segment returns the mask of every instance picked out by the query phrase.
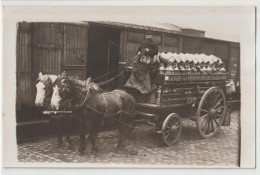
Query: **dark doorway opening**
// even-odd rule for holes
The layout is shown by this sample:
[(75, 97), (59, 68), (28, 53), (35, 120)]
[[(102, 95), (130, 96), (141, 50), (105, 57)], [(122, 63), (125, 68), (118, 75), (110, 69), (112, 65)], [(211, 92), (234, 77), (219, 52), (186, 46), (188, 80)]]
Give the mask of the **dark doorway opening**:
[[(119, 63), (120, 51), (120, 30), (111, 27), (103, 26), (95, 24), (89, 24), (88, 40), (87, 73), (87, 77), (91, 77), (95, 83), (108, 80), (112, 78), (118, 74)], [(103, 89), (108, 91), (117, 88), (118, 84), (118, 80), (116, 79), (101, 87)]]

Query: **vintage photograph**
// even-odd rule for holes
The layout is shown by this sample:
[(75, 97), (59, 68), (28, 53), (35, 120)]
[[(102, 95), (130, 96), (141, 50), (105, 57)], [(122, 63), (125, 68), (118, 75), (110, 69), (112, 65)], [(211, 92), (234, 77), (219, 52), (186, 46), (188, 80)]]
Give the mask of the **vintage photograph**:
[[(241, 33), (240, 29), (241, 23), (240, 9), (232, 7), (183, 7), (179, 9), (175, 7), (125, 7), (107, 8), (96, 19), (92, 10), (84, 12), (92, 17), (80, 18), (67, 21), (55, 19), (49, 20), (17, 20), (16, 25), (16, 67), (15, 120), (17, 155), (17, 162), (22, 163), (43, 163), (69, 163), (86, 163), (96, 165), (103, 164), (105, 167), (111, 165), (140, 167), (144, 166), (195, 167), (212, 167), (235, 168), (240, 167), (241, 136), (241, 66), (241, 47), (240, 43)], [(184, 13), (188, 13), (184, 19), (180, 18)], [(160, 9), (160, 14), (151, 13)]]

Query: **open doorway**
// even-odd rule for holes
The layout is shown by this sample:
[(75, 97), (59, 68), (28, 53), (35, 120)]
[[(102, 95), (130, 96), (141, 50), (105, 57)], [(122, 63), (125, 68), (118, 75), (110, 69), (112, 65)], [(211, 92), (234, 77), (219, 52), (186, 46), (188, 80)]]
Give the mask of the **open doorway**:
[[(115, 28), (100, 25), (96, 24), (89, 24), (88, 41), (88, 45), (87, 68), (87, 77), (91, 76), (94, 82), (99, 82), (107, 80), (113, 77), (118, 74), (118, 70), (120, 53), (120, 30)], [(109, 83), (102, 87), (102, 89), (111, 90), (117, 88), (118, 84), (118, 80), (114, 80), (114, 81)]]

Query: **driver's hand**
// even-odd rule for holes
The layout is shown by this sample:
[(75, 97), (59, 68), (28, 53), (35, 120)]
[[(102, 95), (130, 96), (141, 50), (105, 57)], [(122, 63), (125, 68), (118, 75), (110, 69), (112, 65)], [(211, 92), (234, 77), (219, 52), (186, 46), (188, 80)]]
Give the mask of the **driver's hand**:
[(139, 55), (142, 53), (139, 51), (138, 54)]
[(145, 52), (149, 52), (149, 49), (147, 48), (146, 47)]

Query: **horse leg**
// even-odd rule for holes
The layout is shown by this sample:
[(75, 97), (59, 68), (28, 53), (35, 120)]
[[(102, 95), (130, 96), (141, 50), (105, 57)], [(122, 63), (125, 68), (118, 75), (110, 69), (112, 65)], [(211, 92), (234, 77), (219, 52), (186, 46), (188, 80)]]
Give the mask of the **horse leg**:
[(125, 149), (125, 145), (124, 144), (126, 135), (125, 133), (125, 129), (123, 123), (123, 122), (121, 119), (118, 123), (118, 128), (119, 126), (118, 130), (119, 128), (119, 140), (116, 148), (118, 149), (116, 150), (123, 150)]
[(97, 139), (98, 130), (101, 124), (102, 120), (102, 116), (93, 112), (92, 111), (93, 115), (91, 115), (90, 120), (89, 134), (89, 138), (92, 144), (91, 154), (94, 155), (96, 155), (97, 151), (96, 139)]
[(65, 128), (66, 136), (66, 140), (68, 143), (68, 148), (71, 149), (72, 149), (72, 144), (70, 136), (70, 117), (68, 116), (66, 116), (65, 121)]
[[(122, 119), (119, 124), (119, 130), (120, 136), (119, 141), (117, 146), (117, 150), (121, 150), (127, 152), (128, 154), (128, 150), (125, 147), (125, 142), (134, 128), (134, 125), (133, 116), (129, 114), (125, 114), (122, 118)], [(139, 153), (132, 148), (132, 151), (131, 149), (130, 154), (135, 155)]]
[(86, 132), (85, 127), (85, 118), (83, 115), (79, 121), (79, 127), (80, 137), (79, 150), (78, 150), (81, 155), (83, 154), (86, 149), (85, 136)]
[(61, 147), (62, 143), (62, 122), (60, 118), (58, 118), (56, 119), (57, 133), (57, 148)]

